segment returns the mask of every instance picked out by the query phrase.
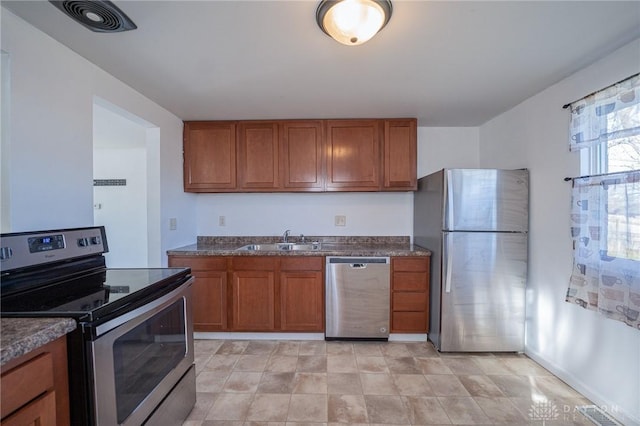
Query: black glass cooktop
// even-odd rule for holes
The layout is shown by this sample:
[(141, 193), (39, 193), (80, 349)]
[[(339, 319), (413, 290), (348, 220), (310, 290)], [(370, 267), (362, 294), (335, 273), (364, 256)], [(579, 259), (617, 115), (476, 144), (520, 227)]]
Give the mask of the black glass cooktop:
[(0, 310), (3, 316), (42, 316), (71, 317), (81, 320), (91, 321), (122, 309), (126, 306), (171, 290), (186, 280), (189, 274), (189, 268), (128, 269), (106, 269), (76, 278), (63, 281), (41, 288), (0, 298)]

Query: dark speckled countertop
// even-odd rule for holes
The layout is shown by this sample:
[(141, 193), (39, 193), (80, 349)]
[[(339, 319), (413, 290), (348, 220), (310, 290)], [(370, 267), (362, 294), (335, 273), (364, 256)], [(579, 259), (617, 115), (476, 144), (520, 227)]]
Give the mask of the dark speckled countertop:
[(0, 366), (4, 366), (8, 362), (38, 348), (63, 336), (72, 331), (76, 328), (76, 323), (73, 319), (67, 318), (1, 318), (0, 357)]
[[(410, 244), (410, 238), (406, 236), (361, 237), (357, 236), (345, 237), (323, 236), (305, 236), (305, 243), (321, 242), (321, 248), (317, 250), (288, 251), (284, 250), (264, 251), (236, 250), (247, 244), (265, 244), (282, 242), (282, 237), (233, 237), (199, 236), (196, 243), (166, 251), (168, 255), (205, 256), (428, 256), (432, 253), (427, 249)], [(288, 241), (296, 243), (301, 242), (300, 237), (291, 236)]]

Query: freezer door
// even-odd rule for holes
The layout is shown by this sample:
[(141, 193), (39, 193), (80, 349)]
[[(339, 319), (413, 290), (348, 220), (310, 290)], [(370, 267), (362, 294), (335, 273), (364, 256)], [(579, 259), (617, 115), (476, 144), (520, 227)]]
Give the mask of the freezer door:
[(451, 231), (491, 231), (526, 232), (528, 227), (528, 170), (469, 169), (446, 169), (444, 188), (445, 193), (444, 230)]
[(496, 351), (515, 351), (520, 352), (524, 350), (525, 293), (527, 271), (527, 234), (517, 233), (451, 232), (445, 234), (443, 241), (443, 276), (441, 292), (440, 350), (445, 352)]

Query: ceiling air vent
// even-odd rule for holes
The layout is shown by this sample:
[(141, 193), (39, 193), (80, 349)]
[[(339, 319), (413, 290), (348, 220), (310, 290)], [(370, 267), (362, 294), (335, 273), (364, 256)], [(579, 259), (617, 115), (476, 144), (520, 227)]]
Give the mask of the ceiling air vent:
[(91, 1), (87, 0), (73, 0), (57, 1), (49, 0), (53, 5), (75, 20), (92, 31), (97, 32), (105, 33), (126, 31), (138, 28), (129, 17), (110, 1), (102, 0)]

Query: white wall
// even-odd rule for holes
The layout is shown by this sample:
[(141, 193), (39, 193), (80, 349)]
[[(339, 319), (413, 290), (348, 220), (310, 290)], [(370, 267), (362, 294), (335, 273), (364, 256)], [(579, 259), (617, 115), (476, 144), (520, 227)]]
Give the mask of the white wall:
[(94, 148), (93, 167), (93, 179), (126, 179), (126, 186), (94, 186), (94, 224), (105, 226), (108, 237), (109, 253), (105, 254), (107, 267), (147, 267), (148, 255), (147, 168), (147, 132), (145, 127), (98, 104), (94, 104), (93, 142)]
[[(2, 50), (9, 54), (11, 78), (10, 125), (10, 219), (12, 231), (84, 226), (93, 225), (92, 105), (95, 97), (99, 97), (159, 127), (159, 156), (160, 180), (157, 191), (148, 195), (160, 208), (159, 222), (156, 226), (160, 249), (150, 255), (150, 265), (166, 264), (165, 250), (193, 242), (196, 235), (194, 208), (195, 196), (182, 192), (182, 123), (180, 119), (8, 11), (2, 8)], [(178, 230), (168, 232), (168, 224), (171, 217), (178, 219)]]
[(479, 168), (479, 127), (418, 127), (418, 159), (417, 176), (422, 177), (444, 168)]
[(594, 312), (564, 302), (572, 264), (571, 240), (569, 232), (570, 186), (563, 177), (580, 175), (579, 154), (569, 153), (567, 140), (569, 112), (561, 108), (563, 104), (577, 99), (640, 71), (640, 39), (630, 44), (540, 93), (480, 127), (480, 163), (482, 167), (529, 168), (531, 175), (530, 209), (530, 267), (527, 297), (527, 331), (526, 352), (596, 403), (604, 405), (626, 424), (640, 424), (640, 332), (619, 322), (605, 319)]

